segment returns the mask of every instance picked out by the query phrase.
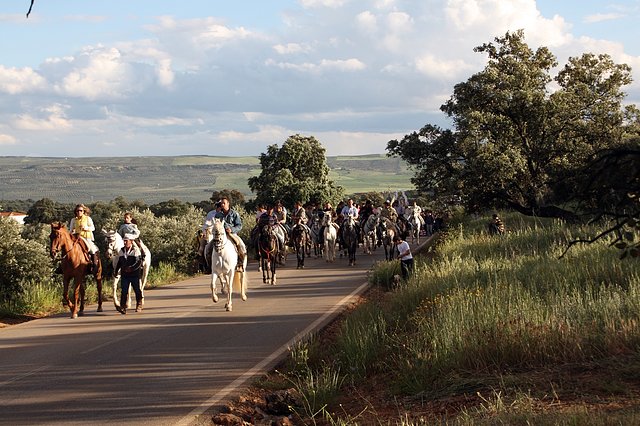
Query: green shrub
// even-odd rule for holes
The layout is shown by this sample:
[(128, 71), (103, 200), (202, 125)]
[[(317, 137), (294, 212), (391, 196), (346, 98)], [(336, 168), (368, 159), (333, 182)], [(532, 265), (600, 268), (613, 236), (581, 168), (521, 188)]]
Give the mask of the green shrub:
[(5, 301), (15, 298), (24, 293), (26, 286), (31, 283), (49, 282), (52, 274), (52, 262), (47, 252), (47, 248), (37, 241), (23, 239), (20, 234), (20, 224), (8, 218), (0, 218), (0, 256), (0, 298)]

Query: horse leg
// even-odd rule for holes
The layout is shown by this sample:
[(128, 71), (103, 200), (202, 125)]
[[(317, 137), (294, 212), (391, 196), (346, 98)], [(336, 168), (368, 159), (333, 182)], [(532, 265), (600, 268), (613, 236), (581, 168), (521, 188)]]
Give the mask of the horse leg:
[(271, 269), (271, 285), (276, 285), (276, 266), (275, 262), (272, 262)]
[(227, 292), (227, 302), (225, 306), (227, 312), (228, 311), (232, 311), (232, 296), (233, 290), (234, 270), (235, 268), (230, 271), (230, 272), (226, 277), (226, 279), (227, 283), (226, 283), (228, 291)]
[(260, 264), (261, 266), (263, 283), (267, 284), (266, 283), (267, 279), (267, 273), (268, 275), (267, 268), (269, 267), (267, 259), (261, 255), (260, 256)]
[(79, 302), (80, 296), (80, 289), (82, 285), (82, 276), (79, 276), (83, 273), (81, 271), (80, 274), (76, 274), (74, 277), (74, 299), (73, 306), (71, 309), (71, 318), (74, 319), (78, 317)]
[(79, 288), (79, 304), (78, 315), (81, 316), (84, 314), (84, 306), (86, 290), (86, 283), (84, 275)]
[(70, 301), (68, 296), (70, 279), (72, 278), (63, 277), (63, 306), (66, 306), (72, 310), (71, 302)]
[(218, 276), (216, 272), (215, 272), (212, 267), (212, 272), (210, 288), (211, 289), (212, 299), (214, 303), (218, 303), (218, 299), (216, 285), (218, 278)]
[(102, 278), (101, 274), (97, 273), (95, 276), (97, 288), (98, 304), (97, 312), (101, 312), (103, 311), (102, 304)]
[(113, 294), (112, 292), (114, 305), (116, 309), (117, 310), (120, 306), (120, 299), (117, 293), (119, 281), (120, 281), (120, 275), (118, 275), (114, 277), (113, 282)]

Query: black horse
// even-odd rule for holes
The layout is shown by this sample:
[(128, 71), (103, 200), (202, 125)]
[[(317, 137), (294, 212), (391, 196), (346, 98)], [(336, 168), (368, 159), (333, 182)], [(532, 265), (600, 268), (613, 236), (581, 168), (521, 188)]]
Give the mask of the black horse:
[(355, 220), (352, 216), (347, 216), (344, 220), (341, 228), (342, 232), (342, 240), (344, 244), (344, 248), (346, 249), (349, 261), (349, 266), (354, 266), (356, 258), (356, 252), (358, 247), (359, 237), (359, 229), (357, 224)]
[(309, 242), (309, 236), (303, 226), (299, 225), (295, 225), (291, 231), (291, 237), (294, 249), (295, 249), (297, 258), (297, 268), (300, 269), (304, 268), (305, 255), (307, 254)]

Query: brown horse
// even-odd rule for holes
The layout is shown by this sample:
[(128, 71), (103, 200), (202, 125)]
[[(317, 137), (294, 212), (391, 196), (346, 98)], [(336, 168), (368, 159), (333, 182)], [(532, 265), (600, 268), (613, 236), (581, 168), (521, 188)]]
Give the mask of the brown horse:
[[(91, 271), (91, 261), (88, 254), (88, 249), (86, 244), (82, 238), (76, 236), (72, 236), (63, 224), (59, 222), (55, 222), (51, 224), (50, 245), (50, 254), (53, 259), (61, 252), (61, 265), (64, 286), (63, 293), (63, 300), (68, 306), (71, 312), (71, 318), (76, 318), (84, 312), (85, 285), (84, 280), (86, 275), (93, 274), (97, 282), (98, 302), (98, 312), (102, 312), (102, 265), (99, 259), (98, 264), (93, 273)], [(68, 292), (71, 279), (74, 281), (74, 302), (69, 301)]]
[(263, 283), (267, 283), (272, 285), (276, 285), (276, 265), (279, 254), (278, 241), (273, 226), (266, 224), (261, 227), (258, 236), (257, 243), (257, 247), (263, 278)]

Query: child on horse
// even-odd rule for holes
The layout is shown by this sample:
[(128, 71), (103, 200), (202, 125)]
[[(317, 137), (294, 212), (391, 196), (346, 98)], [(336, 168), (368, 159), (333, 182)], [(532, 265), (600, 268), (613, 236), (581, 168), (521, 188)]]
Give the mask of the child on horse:
[(145, 254), (140, 238), (140, 231), (135, 220), (130, 212), (126, 212), (123, 217), (124, 222), (117, 231), (123, 238), (128, 234), (134, 238), (134, 242), (140, 250), (144, 259)]

